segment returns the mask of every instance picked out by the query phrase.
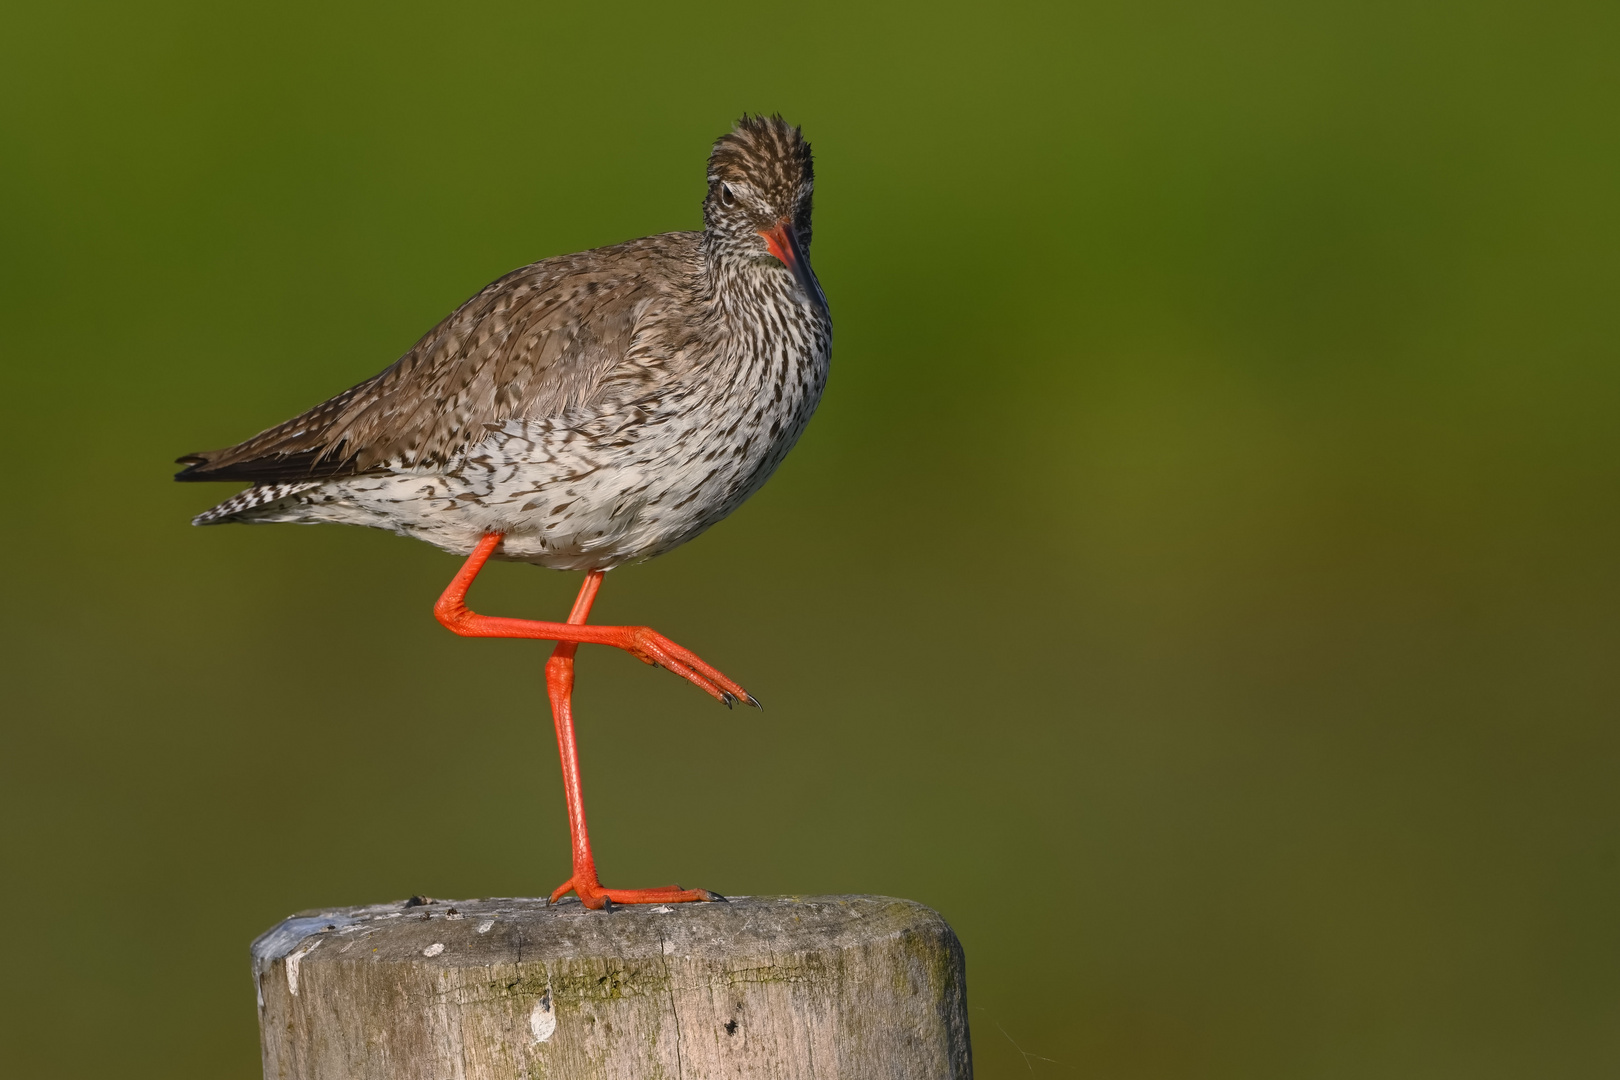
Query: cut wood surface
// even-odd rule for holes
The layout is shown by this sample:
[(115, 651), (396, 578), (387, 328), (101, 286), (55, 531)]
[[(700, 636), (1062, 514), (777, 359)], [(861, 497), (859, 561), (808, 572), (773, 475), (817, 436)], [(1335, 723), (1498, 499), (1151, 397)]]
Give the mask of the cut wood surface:
[(571, 898), (552, 906), (539, 899), (424, 900), (300, 913), (268, 931), (253, 944), (265, 1077), (275, 1080), (532, 1080), (769, 1078), (967, 1080), (971, 1075), (962, 949), (940, 915), (911, 901), (869, 896), (735, 897), (729, 902), (588, 910)]

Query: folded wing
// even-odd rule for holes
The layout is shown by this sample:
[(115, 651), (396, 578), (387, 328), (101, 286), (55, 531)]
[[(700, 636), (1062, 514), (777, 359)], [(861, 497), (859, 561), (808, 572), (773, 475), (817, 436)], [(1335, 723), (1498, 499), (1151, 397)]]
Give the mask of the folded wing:
[(234, 446), (182, 457), (182, 481), (230, 480), (264, 484), (326, 479), (382, 470), (436, 468), (476, 441), (486, 427), (514, 418), (558, 415), (573, 405), (589, 405), (601, 386), (623, 382), (625, 361), (635, 341), (638, 323), (669, 280), (668, 256), (649, 246), (649, 239), (531, 264), (492, 283), (450, 315), (389, 368), (306, 412)]

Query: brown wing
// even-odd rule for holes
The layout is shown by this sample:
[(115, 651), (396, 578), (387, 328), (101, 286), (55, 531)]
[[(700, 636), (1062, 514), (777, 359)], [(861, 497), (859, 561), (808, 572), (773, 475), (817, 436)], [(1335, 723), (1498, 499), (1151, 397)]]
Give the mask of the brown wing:
[(388, 369), (306, 412), (231, 448), (183, 456), (178, 481), (231, 480), (267, 483), (352, 475), (392, 465), (408, 467), (441, 465), (491, 424), (512, 418), (557, 415), (572, 405), (591, 404), (593, 394), (625, 360), (644, 310), (678, 290), (697, 254), (695, 233), (665, 235), (530, 264), (492, 283), (456, 310)]

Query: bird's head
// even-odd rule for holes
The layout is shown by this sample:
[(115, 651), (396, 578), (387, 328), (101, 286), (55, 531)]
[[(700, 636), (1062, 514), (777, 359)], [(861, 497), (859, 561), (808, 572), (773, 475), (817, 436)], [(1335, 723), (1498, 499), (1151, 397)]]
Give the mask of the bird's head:
[(788, 125), (780, 116), (743, 116), (731, 132), (717, 139), (708, 162), (708, 189), (704, 204), (704, 218), (710, 249), (727, 259), (779, 264), (791, 273), (808, 299), (825, 307), (825, 299), (809, 263), (814, 175), (811, 149), (798, 127)]

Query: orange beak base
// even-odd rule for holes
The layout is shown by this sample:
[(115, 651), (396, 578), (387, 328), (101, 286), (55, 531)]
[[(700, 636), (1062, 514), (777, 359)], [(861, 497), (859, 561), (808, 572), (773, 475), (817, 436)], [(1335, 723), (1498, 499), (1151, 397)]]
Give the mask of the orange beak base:
[(770, 253), (780, 261), (789, 269), (793, 270), (797, 261), (794, 247), (789, 239), (786, 222), (780, 222), (770, 230), (760, 230), (759, 235), (765, 240)]

